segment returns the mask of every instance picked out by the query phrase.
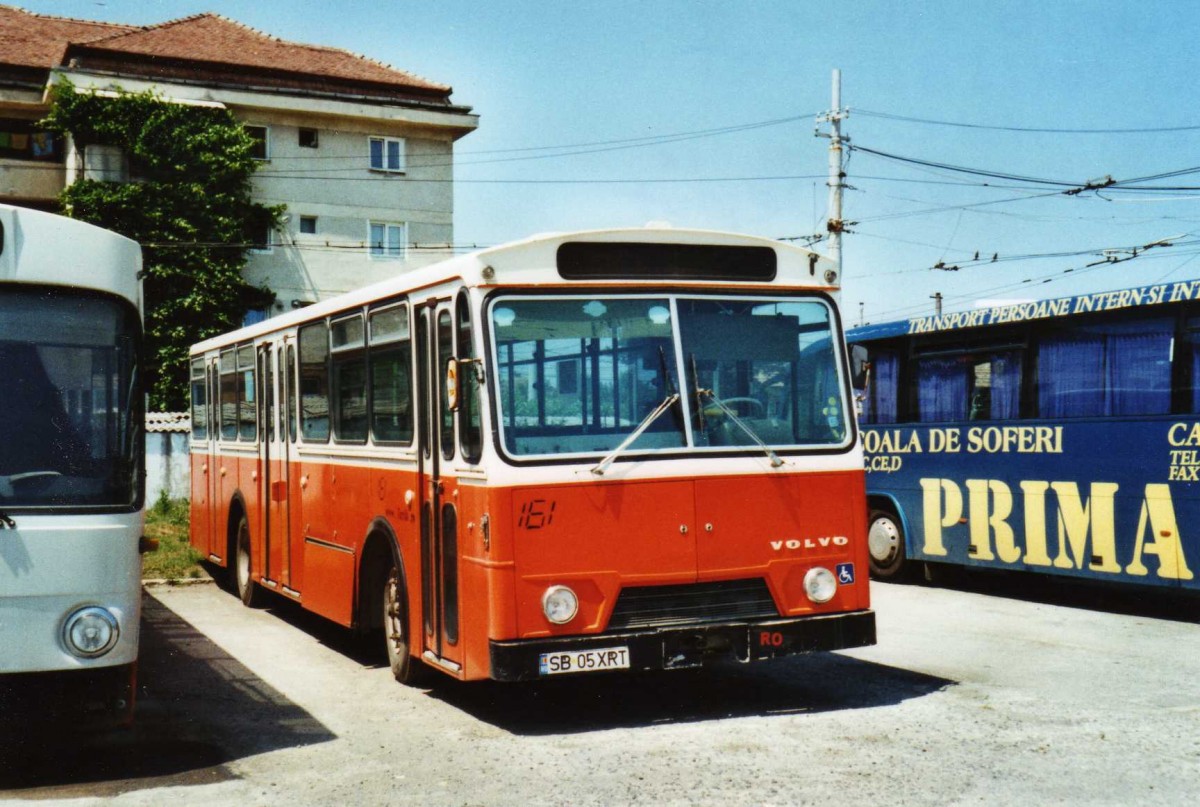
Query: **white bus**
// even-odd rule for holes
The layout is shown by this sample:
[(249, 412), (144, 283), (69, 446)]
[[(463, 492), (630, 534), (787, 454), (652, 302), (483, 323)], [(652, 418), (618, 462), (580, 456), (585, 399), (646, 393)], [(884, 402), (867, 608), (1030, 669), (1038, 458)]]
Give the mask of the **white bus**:
[(5, 707), (32, 708), (42, 715), (58, 711), (74, 723), (126, 723), (132, 718), (135, 670), (139, 640), (141, 556), (143, 528), (143, 396), (138, 365), (142, 330), (141, 255), (137, 243), (94, 226), (42, 212), (0, 205), (0, 695)]

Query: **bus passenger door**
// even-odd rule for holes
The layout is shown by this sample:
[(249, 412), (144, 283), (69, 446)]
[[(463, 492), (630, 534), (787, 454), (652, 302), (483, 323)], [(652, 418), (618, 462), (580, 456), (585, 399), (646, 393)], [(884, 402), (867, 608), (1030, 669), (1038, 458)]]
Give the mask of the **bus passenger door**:
[(281, 555), (278, 564), (279, 582), (286, 588), (293, 588), (291, 571), (292, 489), (291, 467), (293, 449), (297, 428), (295, 392), (296, 388), (295, 348), (290, 339), (286, 338), (276, 351), (278, 403), (278, 420), (276, 426), (276, 457), (278, 461), (278, 471), (274, 478), (271, 498), (272, 520), (275, 531), (272, 540)]
[(193, 421), (193, 428), (190, 440), (190, 475), (191, 497), (190, 542), (206, 559), (210, 553), (212, 541), (211, 528), (213, 503), (210, 496), (209, 472), (213, 462), (213, 454), (216, 436), (210, 431), (212, 401), (209, 365), (207, 359), (201, 358), (191, 365), (191, 409)]
[(274, 352), (269, 342), (258, 346), (258, 389), (259, 413), (258, 440), (258, 480), (260, 511), (257, 533), (261, 538), (262, 551), (259, 569), (263, 582), (269, 585), (275, 581), (275, 566), (272, 562), (273, 558), (274, 503), (271, 494), (274, 478), (272, 466), (275, 460), (276, 416), (273, 363)]
[(288, 401), (286, 389), (287, 367), (283, 345), (268, 344), (261, 347), (260, 362), (260, 378), (264, 379), (260, 398), (264, 411), (260, 444), (260, 462), (263, 474), (262, 487), (263, 516), (262, 533), (264, 539), (262, 576), (267, 583), (288, 585), (289, 513), (289, 448), (286, 416)]
[(418, 427), (421, 502), (420, 509), (423, 648), (437, 663), (455, 673), (461, 671), (462, 653), (459, 643), (458, 532), (456, 479), (447, 473), (456, 450), (452, 415), (446, 404), (444, 369), (447, 361), (453, 354), (453, 318), (451, 304), (444, 302), (418, 306), (416, 323), (418, 392), (421, 402)]
[(220, 487), (220, 472), (221, 410), (222, 404), (220, 396), (218, 359), (214, 358), (207, 365), (207, 380), (209, 407), (208, 429), (209, 435), (209, 449), (204, 467), (206, 468), (204, 484), (209, 507), (204, 508), (205, 529), (208, 539), (205, 554), (210, 558), (221, 558), (228, 562), (232, 562), (231, 558), (226, 558), (226, 531), (219, 517), (223, 509)]

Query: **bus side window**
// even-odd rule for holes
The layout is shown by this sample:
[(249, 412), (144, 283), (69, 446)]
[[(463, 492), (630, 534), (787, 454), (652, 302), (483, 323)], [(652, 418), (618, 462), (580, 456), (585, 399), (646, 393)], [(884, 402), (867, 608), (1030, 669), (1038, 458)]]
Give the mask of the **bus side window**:
[(898, 378), (899, 361), (896, 353), (889, 351), (881, 351), (872, 353), (870, 360), (870, 370), (868, 375), (863, 419), (864, 423), (888, 424), (897, 422)]
[[(458, 410), (460, 450), (464, 459), (473, 465), (479, 461), (482, 451), (482, 429), (479, 399), (479, 388), (471, 359), (476, 357), (472, 335), (469, 299), (465, 291), (459, 294), (456, 304), (457, 336), (458, 357), (467, 371), (459, 374), (459, 406)], [(560, 372), (560, 389), (562, 376)]]
[(1174, 321), (1164, 318), (1106, 323), (1098, 326), (1078, 326), (1070, 331), (1047, 335), (1039, 344), (1037, 365), (1039, 414), (1043, 417), (1074, 417), (1169, 413), (1171, 392), (1171, 357), (1174, 333)]
[(932, 356), (918, 359), (916, 366), (918, 393), (918, 414), (920, 422), (946, 422), (972, 420), (1001, 420), (1014, 419), (1020, 416), (1022, 357), (1018, 350), (995, 351)]
[(192, 360), (190, 377), (191, 381), (192, 425), (192, 437), (197, 441), (206, 441), (208, 437), (208, 405), (204, 358)]
[(454, 414), (449, 407), (447, 386), (444, 379), (446, 366), (453, 353), (453, 332), (450, 313), (442, 310), (437, 317), (437, 371), (433, 374), (439, 390), (441, 418), (439, 438), (443, 458), (449, 460), (453, 458), (455, 449), (454, 440)]
[(361, 313), (332, 322), (330, 329), (332, 355), (331, 360), (334, 400), (334, 437), (340, 441), (365, 442), (368, 428), (365, 336), (363, 318)]
[(322, 321), (300, 328), (299, 335), (300, 368), (299, 373), (299, 401), (301, 409), (301, 434), (306, 442), (327, 442), (329, 435), (329, 384), (328, 371), (329, 339), (326, 323)]
[(1182, 385), (1182, 403), (1183, 411), (1194, 413), (1200, 412), (1200, 318), (1190, 318), (1187, 323), (1187, 327), (1182, 336), (1182, 343), (1176, 351), (1176, 360), (1183, 365), (1180, 378)]
[(954, 355), (922, 358), (916, 362), (916, 381), (918, 389), (918, 416), (920, 422), (948, 422), (965, 420), (968, 412), (969, 386), (965, 356)]
[(288, 343), (286, 351), (286, 374), (287, 392), (286, 396), (287, 408), (287, 432), (289, 441), (295, 443), (298, 433), (296, 411), (296, 377), (295, 346)]
[(977, 357), (972, 366), (972, 387), (969, 420), (1002, 420), (1017, 419), (1020, 415), (1022, 367), (1022, 354), (1017, 351), (1003, 351)]
[(372, 439), (378, 443), (393, 443), (412, 444), (414, 423), (412, 401), (412, 354), (409, 317), (407, 305), (396, 306), (371, 312), (369, 334), (370, 420)]
[(240, 383), (238, 390), (238, 439), (252, 442), (257, 437), (257, 418), (255, 394), (255, 351), (253, 346), (248, 345), (237, 348), (237, 363)]
[(220, 379), (219, 383), (220, 403), (220, 436), (222, 440), (236, 440), (238, 430), (238, 382), (235, 352), (231, 349), (221, 352), (219, 361)]

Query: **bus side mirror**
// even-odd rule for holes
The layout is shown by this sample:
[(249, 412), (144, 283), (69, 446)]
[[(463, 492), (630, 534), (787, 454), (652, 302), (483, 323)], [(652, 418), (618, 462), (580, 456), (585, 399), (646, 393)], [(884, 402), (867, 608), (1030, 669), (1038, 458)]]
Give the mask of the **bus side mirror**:
[(450, 411), (457, 412), (459, 407), (459, 361), (453, 357), (447, 360), (445, 373), (446, 395), (447, 406)]
[(861, 345), (851, 345), (850, 350), (852, 385), (853, 389), (865, 389), (867, 385), (868, 375), (870, 367), (867, 349)]
[(480, 385), (484, 382), (482, 360), (478, 358), (460, 359), (451, 357), (447, 360), (445, 373), (446, 395), (447, 406), (450, 411), (458, 411), (461, 401), (461, 384), (464, 377)]

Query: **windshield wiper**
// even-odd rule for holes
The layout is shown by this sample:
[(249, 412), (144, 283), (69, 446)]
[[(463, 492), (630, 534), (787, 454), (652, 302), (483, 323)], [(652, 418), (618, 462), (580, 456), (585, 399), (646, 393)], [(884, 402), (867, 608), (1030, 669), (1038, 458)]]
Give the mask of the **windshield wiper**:
[[(783, 460), (764, 442), (750, 426), (743, 421), (710, 389), (700, 388), (698, 384), (695, 391), (698, 402), (702, 397), (707, 397), (734, 423), (742, 429), (767, 456), (770, 460), (772, 467), (779, 467), (784, 464)], [(697, 408), (702, 412), (702, 407)]]
[(612, 462), (664, 413), (677, 403), (680, 398), (678, 393), (672, 392), (663, 401), (642, 420), (632, 433), (627, 436), (624, 440), (595, 466), (590, 470), (593, 474), (602, 475)]

